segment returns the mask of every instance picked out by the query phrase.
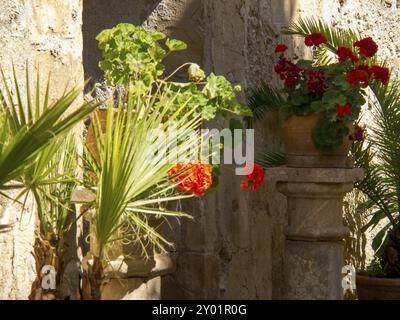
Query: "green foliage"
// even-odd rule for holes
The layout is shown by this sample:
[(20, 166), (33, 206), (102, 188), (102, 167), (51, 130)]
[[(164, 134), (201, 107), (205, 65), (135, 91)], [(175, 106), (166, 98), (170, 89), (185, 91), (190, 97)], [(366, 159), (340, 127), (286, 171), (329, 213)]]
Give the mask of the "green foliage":
[[(248, 100), (251, 108), (258, 119), (263, 118), (266, 113), (277, 109), (284, 118), (292, 116), (305, 116), (315, 113), (322, 113), (326, 121), (321, 120), (313, 132), (313, 140), (316, 147), (322, 151), (332, 151), (343, 143), (343, 139), (347, 139), (348, 129), (358, 118), (361, 108), (365, 101), (365, 88), (359, 83), (350, 84), (347, 80), (347, 74), (359, 65), (365, 64), (370, 65), (377, 64), (376, 58), (359, 57), (360, 61), (356, 64), (349, 60), (338, 62), (337, 55), (337, 47), (344, 47), (353, 48), (354, 42), (360, 39), (360, 35), (350, 30), (340, 30), (329, 26), (321, 20), (315, 19), (300, 19), (291, 23), (287, 29), (283, 30), (284, 34), (305, 37), (313, 33), (320, 32), (325, 36), (327, 42), (313, 49), (313, 60), (300, 59), (296, 62), (286, 59), (282, 53), (279, 61), (275, 68), (276, 71), (284, 81), (285, 87), (280, 90), (263, 84), (252, 92)], [(345, 106), (352, 112), (341, 114), (337, 107)], [(370, 79), (371, 86), (375, 83)]]
[(256, 159), (256, 163), (263, 167), (265, 169), (282, 166), (286, 164), (286, 159), (284, 154), (276, 152), (267, 152), (262, 154)]
[(365, 176), (361, 182), (356, 183), (356, 187), (369, 197), (367, 206), (374, 210), (368, 223), (364, 226), (364, 230), (371, 230), (380, 227), (373, 240), (372, 245), (382, 269), (387, 276), (400, 277), (400, 271), (396, 269), (400, 262), (389, 255), (400, 251), (398, 232), (399, 232), (400, 212), (400, 172), (399, 168), (400, 162), (400, 138), (398, 133), (400, 129), (400, 99), (399, 82), (394, 79), (390, 86), (386, 87), (376, 83), (371, 86), (371, 91), (375, 94), (371, 104), (372, 120), (370, 132), (363, 144), (353, 146), (352, 153), (356, 161), (356, 165), (364, 168)]
[[(2, 124), (0, 130), (0, 189), (15, 188), (20, 188), (31, 191), (33, 185), (38, 180), (26, 179), (26, 173), (38, 166), (38, 162), (44, 163), (44, 154), (51, 155), (48, 151), (51, 145), (57, 145), (60, 137), (69, 132), (76, 124), (84, 119), (95, 109), (96, 105), (87, 102), (71, 113), (72, 106), (81, 91), (77, 88), (66, 92), (51, 105), (49, 91), (50, 83), (48, 79), (44, 96), (40, 96), (41, 87), (38, 73), (33, 97), (32, 95), (28, 69), (26, 69), (26, 96), (22, 97), (22, 85), (13, 71), (14, 85), (11, 89), (2, 70), (3, 88), (0, 92), (0, 111)], [(13, 90), (15, 95), (10, 94)], [(10, 181), (15, 181), (10, 185)]]
[(288, 104), (284, 95), (280, 91), (265, 83), (263, 83), (258, 87), (252, 90), (252, 91), (248, 98), (248, 105), (252, 112), (255, 119), (259, 120), (263, 119), (268, 112), (278, 110)]
[[(168, 91), (167, 95), (176, 98), (169, 112), (174, 112), (181, 106), (182, 102), (186, 101), (186, 111), (194, 109), (193, 117), (200, 116), (205, 120), (209, 120), (221, 115), (227, 119), (235, 115), (244, 116), (251, 116), (251, 112), (248, 108), (237, 101), (236, 91), (240, 91), (240, 86), (233, 87), (225, 77), (216, 75), (212, 73), (207, 76), (200, 66), (194, 63), (186, 63), (179, 67), (168, 77), (164, 76), (165, 67), (163, 61), (170, 53), (187, 49), (187, 45), (182, 40), (168, 39), (164, 33), (147, 31), (143, 27), (139, 27), (126, 23), (116, 25), (114, 28), (102, 31), (97, 37), (103, 59), (99, 65), (104, 72), (108, 84), (112, 86), (119, 85), (127, 86), (132, 83), (142, 82), (144, 88), (153, 89), (152, 84)], [(176, 82), (170, 81), (171, 77), (186, 67), (188, 72), (188, 82)]]
[[(199, 138), (192, 134), (192, 130), (199, 129), (200, 120), (185, 111), (187, 101), (182, 103), (180, 107), (172, 114), (173, 99), (177, 99), (179, 95), (171, 98), (168, 90), (158, 91), (150, 94), (148, 90), (138, 89), (132, 86), (125, 101), (120, 101), (119, 109), (114, 107), (111, 101), (108, 108), (105, 132), (102, 131), (99, 121), (95, 121), (95, 137), (100, 155), (100, 160), (90, 153), (88, 161), (92, 174), (97, 178), (86, 183), (93, 183), (92, 188), (96, 195), (96, 200), (91, 206), (95, 209), (93, 218), (98, 250), (95, 254), (102, 260), (106, 258), (108, 249), (116, 240), (132, 241), (142, 245), (145, 253), (149, 245), (153, 246), (159, 250), (164, 250), (164, 245), (172, 245), (148, 221), (149, 217), (188, 216), (187, 214), (167, 209), (165, 205), (169, 202), (189, 198), (193, 196), (179, 193), (169, 179), (170, 156), (178, 155), (180, 159), (190, 158), (193, 151), (199, 144)], [(176, 137), (180, 142), (176, 145), (169, 143), (164, 139), (170, 130), (171, 122), (176, 130)], [(157, 135), (151, 135), (152, 130), (157, 130)], [(167, 122), (165, 118), (166, 114), (170, 114)], [(158, 152), (165, 149), (165, 154)], [(195, 112), (194, 108), (191, 113)]]
[(333, 123), (326, 118), (322, 118), (316, 124), (312, 131), (312, 136), (313, 142), (316, 148), (322, 151), (328, 152), (333, 151), (343, 143), (343, 139), (348, 137), (349, 133), (348, 127), (341, 124), (337, 124)]
[(67, 217), (72, 204), (71, 201), (72, 194), (78, 184), (79, 167), (77, 146), (75, 134), (71, 133), (64, 138), (57, 140), (40, 154), (39, 158), (33, 169), (25, 173), (25, 177), (31, 179), (35, 183), (30, 187), (34, 189), (34, 194), (38, 197), (37, 201), (40, 205), (39, 216), (44, 237), (54, 243), (61, 240), (74, 222), (74, 218), (70, 223), (67, 223)]
[[(122, 23), (111, 29), (104, 30), (96, 37), (101, 51), (103, 60), (99, 62), (99, 66), (105, 73), (106, 79), (110, 85), (128, 85), (133, 79), (142, 81), (147, 85), (153, 82), (161, 76), (165, 69), (164, 65), (161, 63), (168, 53), (173, 51), (184, 50), (185, 46), (175, 40), (166, 39), (165, 34), (158, 32), (148, 32), (143, 27), (139, 27), (126, 23)], [(164, 43), (164, 48), (161, 44), (162, 40)]]
[(354, 42), (360, 39), (360, 34), (352, 30), (348, 29), (345, 30), (337, 28), (333, 28), (321, 19), (309, 18), (300, 18), (295, 21), (291, 22), (288, 28), (283, 30), (283, 34), (304, 37), (315, 32), (319, 32), (323, 34), (328, 41), (315, 50), (314, 53), (317, 65), (327, 65), (335, 62), (332, 53), (335, 54), (338, 47), (345, 47), (352, 48)]
[(225, 118), (229, 118), (231, 114), (238, 115), (247, 116), (251, 116), (252, 114), (248, 107), (241, 104), (236, 100), (236, 95), (235, 93), (238, 89), (233, 88), (231, 84), (225, 77), (221, 76), (217, 76), (212, 72), (207, 78), (207, 83), (204, 88), (202, 92), (206, 96), (208, 100), (208, 104), (204, 107), (202, 111), (206, 108), (206, 113), (211, 115), (212, 113), (214, 116), (221, 115), (225, 117)]

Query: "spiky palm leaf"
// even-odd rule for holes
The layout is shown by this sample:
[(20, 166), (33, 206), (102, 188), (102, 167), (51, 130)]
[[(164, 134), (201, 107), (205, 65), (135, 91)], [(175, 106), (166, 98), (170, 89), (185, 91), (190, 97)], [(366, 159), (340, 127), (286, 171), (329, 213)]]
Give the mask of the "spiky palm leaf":
[(370, 124), (370, 133), (363, 147), (353, 147), (353, 153), (359, 165), (363, 167), (365, 171), (365, 178), (360, 182), (356, 186), (367, 195), (372, 204), (378, 208), (365, 228), (374, 227), (385, 218), (389, 221), (378, 233), (374, 239), (373, 248), (377, 251), (384, 242), (387, 230), (391, 228), (397, 229), (399, 224), (400, 192), (400, 137), (398, 133), (400, 129), (400, 98), (399, 83), (393, 80), (390, 86), (386, 87), (375, 83), (371, 88), (374, 93), (374, 98), (371, 103), (373, 123)]
[(257, 158), (256, 163), (263, 167), (265, 169), (276, 167), (278, 167), (286, 164), (286, 158), (284, 154), (277, 152), (267, 152), (262, 154)]
[(79, 168), (77, 144), (76, 140), (77, 138), (75, 134), (71, 133), (61, 140), (57, 140), (41, 153), (39, 159), (35, 164), (35, 168), (31, 173), (35, 180), (34, 188), (40, 202), (40, 208), (39, 215), (44, 236), (48, 239), (52, 239), (57, 241), (62, 238), (75, 219), (72, 219), (71, 223), (67, 225), (67, 218), (69, 210), (71, 210), (71, 197), (74, 190), (78, 184)]
[(263, 119), (266, 113), (277, 110), (287, 103), (286, 100), (279, 91), (266, 83), (262, 83), (262, 84), (251, 92), (248, 98), (248, 105), (252, 112), (254, 119), (259, 120)]
[(299, 18), (299, 19), (290, 23), (289, 27), (283, 30), (282, 33), (288, 35), (294, 35), (296, 36), (305, 37), (312, 33), (319, 32), (323, 34), (327, 40), (327, 43), (322, 45), (314, 51), (315, 57), (318, 65), (324, 65), (332, 63), (334, 60), (331, 54), (336, 54), (337, 47), (345, 47), (352, 48), (354, 42), (360, 39), (360, 34), (354, 31), (346, 29), (333, 28), (322, 20), (313, 18)]
[[(14, 188), (16, 187), (29, 189), (34, 181), (21, 178), (33, 167), (38, 159), (43, 159), (46, 153), (49, 159), (51, 152), (44, 150), (58, 138), (69, 131), (79, 122), (88, 116), (97, 107), (92, 103), (85, 103), (71, 113), (72, 106), (82, 91), (78, 87), (64, 93), (62, 97), (51, 104), (49, 91), (50, 81), (48, 79), (44, 96), (41, 95), (41, 86), (38, 72), (34, 96), (31, 94), (28, 68), (26, 71), (26, 94), (23, 98), (22, 87), (13, 68), (14, 85), (12, 89), (8, 84), (4, 73), (1, 69), (3, 88), (0, 92), (0, 109), (2, 125), (0, 132), (0, 189)], [(17, 181), (17, 184), (9, 185), (9, 181)]]
[[(135, 91), (129, 91), (126, 107), (117, 109), (109, 102), (105, 132), (102, 132), (100, 121), (96, 121), (94, 130), (100, 157), (93, 155), (88, 163), (95, 163), (91, 170), (97, 175), (96, 201), (94, 206), (95, 210), (93, 220), (98, 250), (97, 255), (104, 259), (108, 247), (114, 240), (121, 239), (135, 241), (141, 244), (144, 249), (147, 245), (146, 241), (161, 250), (170, 243), (147, 221), (147, 216), (189, 216), (185, 213), (168, 210), (162, 206), (168, 202), (191, 197), (192, 195), (176, 194), (174, 186), (169, 180), (168, 171), (172, 165), (168, 160), (170, 156), (179, 155), (179, 159), (188, 158), (198, 146), (200, 140), (192, 134), (199, 126), (199, 119), (190, 119), (192, 114), (184, 112), (187, 101), (175, 113), (167, 117), (172, 106), (179, 93), (170, 98), (171, 94), (166, 89), (150, 94), (151, 90), (140, 91), (139, 87), (135, 87)], [(172, 123), (176, 136), (181, 143), (175, 144), (164, 139), (170, 132)], [(149, 134), (153, 132), (157, 134), (150, 142)]]

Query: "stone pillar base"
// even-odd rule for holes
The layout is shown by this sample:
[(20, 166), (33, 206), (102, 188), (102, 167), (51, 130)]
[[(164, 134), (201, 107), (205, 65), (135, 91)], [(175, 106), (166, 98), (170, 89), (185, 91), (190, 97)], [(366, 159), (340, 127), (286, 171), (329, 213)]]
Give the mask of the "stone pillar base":
[(343, 245), (342, 241), (349, 231), (343, 224), (342, 209), (344, 195), (353, 189), (353, 182), (361, 179), (363, 174), (362, 169), (316, 168), (294, 168), (282, 167), (274, 169), (274, 176), (278, 176), (277, 187), (279, 191), (287, 196), (288, 224), (286, 231), (285, 266), (285, 299), (343, 299), (343, 290), (341, 286), (341, 272), (343, 265)]

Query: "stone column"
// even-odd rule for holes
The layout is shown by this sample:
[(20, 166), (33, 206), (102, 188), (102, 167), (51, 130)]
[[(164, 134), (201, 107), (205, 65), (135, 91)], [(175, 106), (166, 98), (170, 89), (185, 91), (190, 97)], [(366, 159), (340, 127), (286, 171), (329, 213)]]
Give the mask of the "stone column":
[(343, 299), (343, 290), (341, 286), (341, 272), (343, 265), (343, 239), (349, 232), (347, 227), (343, 226), (342, 211), (343, 198), (345, 194), (353, 189), (353, 182), (361, 179), (363, 174), (362, 169), (310, 168), (291, 168), (283, 167), (272, 169), (277, 177), (277, 190), (287, 196), (288, 225), (286, 230), (285, 263), (284, 269), (285, 277), (284, 299)]

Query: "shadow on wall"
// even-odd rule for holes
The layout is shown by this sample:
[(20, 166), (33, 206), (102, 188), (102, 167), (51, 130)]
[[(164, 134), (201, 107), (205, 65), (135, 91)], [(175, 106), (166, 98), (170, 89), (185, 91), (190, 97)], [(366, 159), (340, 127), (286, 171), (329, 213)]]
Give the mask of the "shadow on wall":
[(167, 72), (175, 66), (188, 61), (201, 63), (202, 59), (202, 30), (198, 28), (201, 22), (199, 18), (201, 5), (197, 5), (202, 1), (150, 0), (85, 0), (83, 6), (83, 59), (85, 74), (85, 79), (91, 79), (91, 84), (101, 79), (102, 73), (98, 66), (101, 56), (95, 38), (102, 30), (111, 28), (120, 23), (131, 23), (137, 25), (143, 25), (151, 29), (164, 31), (172, 37), (185, 41), (189, 46), (190, 50), (171, 57), (167, 62)]
[[(195, 222), (182, 220), (180, 224), (173, 223), (174, 229), (167, 236), (176, 243), (176, 272), (162, 282), (162, 294), (163, 298), (206, 299), (262, 299), (281, 298), (283, 271), (284, 228), (286, 224), (286, 210), (285, 199), (274, 190), (273, 177), (267, 177), (266, 187), (253, 194), (244, 194), (238, 187), (241, 178), (224, 174), (219, 191), (202, 200), (192, 201), (184, 205), (195, 218)], [(170, 36), (187, 42), (189, 49), (185, 53), (171, 56), (168, 64), (175, 66), (187, 61), (200, 63), (208, 72), (213, 71), (226, 76), (233, 82), (242, 84), (247, 90), (263, 81), (274, 82), (273, 66), (276, 59), (274, 48), (277, 42), (283, 41), (278, 31), (297, 14), (301, 2), (293, 0), (147, 0), (85, 0), (83, 12), (84, 66), (86, 78), (92, 78), (92, 84), (102, 77), (98, 65), (100, 55), (95, 38), (100, 31), (122, 22), (127, 22), (167, 32)], [(259, 123), (256, 128), (256, 144), (264, 151), (276, 151), (280, 149), (279, 124), (274, 118)], [(285, 38), (286, 44), (294, 40)], [(292, 48), (298, 47), (294, 41)]]
[(85, 79), (91, 79), (92, 83), (101, 78), (102, 73), (98, 66), (101, 56), (97, 46), (96, 36), (103, 30), (110, 28), (119, 23), (125, 22), (139, 25), (143, 23), (161, 0), (141, 0), (137, 1), (127, 0), (85, 0), (83, 3), (83, 59)]

